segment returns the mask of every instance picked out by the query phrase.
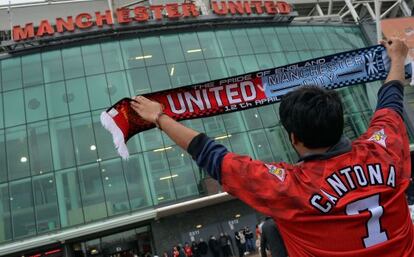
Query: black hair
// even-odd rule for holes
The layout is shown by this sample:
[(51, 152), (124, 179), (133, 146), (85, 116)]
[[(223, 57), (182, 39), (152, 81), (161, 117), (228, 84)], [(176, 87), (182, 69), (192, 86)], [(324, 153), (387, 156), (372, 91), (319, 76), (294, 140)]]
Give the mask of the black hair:
[(343, 132), (344, 123), (342, 102), (337, 92), (333, 90), (328, 90), (315, 86), (304, 86), (285, 95), (282, 100), (279, 108), (280, 120), (282, 124), (288, 133), (290, 138), (291, 133), (308, 148), (319, 148), (332, 146), (338, 142)]

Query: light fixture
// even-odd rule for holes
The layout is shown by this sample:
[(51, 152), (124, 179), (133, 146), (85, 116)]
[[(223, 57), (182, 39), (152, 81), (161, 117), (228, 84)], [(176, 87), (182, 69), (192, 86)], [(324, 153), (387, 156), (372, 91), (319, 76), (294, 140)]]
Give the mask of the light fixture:
[(95, 145), (91, 145), (90, 148), (91, 152), (92, 151), (96, 150), (96, 146)]
[(176, 66), (172, 66), (170, 73), (170, 76), (173, 76), (174, 75), (175, 67)]
[(158, 180), (164, 180), (173, 178), (178, 177), (178, 174), (174, 174), (174, 175), (163, 177), (162, 177)]
[(98, 252), (96, 249), (92, 249), (91, 252), (91, 254), (97, 254)]
[(104, 172), (107, 170), (105, 169), (100, 170), (103, 172)]
[(181, 157), (184, 157), (184, 153), (181, 153)]
[(191, 49), (186, 51), (188, 52), (186, 53), (193, 53), (200, 52), (203, 50), (201, 49)]
[(98, 157), (97, 162), (101, 162), (102, 160), (103, 159), (99, 158)]
[(228, 138), (229, 138), (233, 135), (230, 134), (229, 135), (225, 135), (216, 137), (213, 139), (218, 140)]
[(260, 144), (257, 146), (260, 148), (263, 146)]
[(27, 157), (23, 156), (22, 158), (21, 156), (20, 162), (24, 163), (27, 162), (28, 158), (27, 160)]
[(50, 178), (49, 183), (53, 183), (53, 180), (51, 179)]
[(199, 224), (197, 225), (196, 226), (197, 230), (198, 229), (202, 228), (202, 226), (203, 225)]
[(258, 118), (258, 114), (254, 114), (255, 118)]
[(158, 152), (165, 151), (173, 148), (170, 146), (169, 147), (163, 148), (161, 148), (153, 150), (153, 152)]
[(109, 187), (112, 187), (112, 184), (108, 184)]
[(105, 177), (105, 180), (109, 180), (109, 177)]
[(240, 218), (241, 216), (241, 214), (237, 214), (236, 213), (235, 218)]
[(164, 200), (164, 197), (162, 196), (157, 198), (159, 200)]
[(140, 60), (145, 59), (152, 58), (152, 55), (144, 55), (142, 56), (138, 56), (133, 59), (137, 60)]
[(39, 174), (42, 174), (44, 172), (41, 170), (40, 169)]

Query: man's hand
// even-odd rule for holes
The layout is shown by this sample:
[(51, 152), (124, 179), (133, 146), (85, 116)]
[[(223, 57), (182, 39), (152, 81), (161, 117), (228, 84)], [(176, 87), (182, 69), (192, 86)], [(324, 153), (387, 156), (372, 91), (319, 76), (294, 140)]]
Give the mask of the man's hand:
[(388, 41), (382, 40), (380, 43), (386, 47), (388, 55), (390, 58), (392, 62), (399, 61), (404, 61), (406, 58), (409, 50), (406, 44), (405, 40), (398, 38), (394, 37)]
[(136, 96), (131, 103), (131, 107), (145, 120), (152, 123), (155, 123), (158, 116), (162, 113), (163, 109), (162, 105), (158, 102), (152, 101), (142, 96)]
[(385, 46), (388, 55), (391, 60), (391, 67), (389, 73), (385, 82), (396, 80), (400, 81), (404, 86), (405, 76), (405, 72), (404, 63), (408, 53), (408, 48), (404, 40), (397, 38), (393, 37), (388, 41), (381, 41), (381, 44)]

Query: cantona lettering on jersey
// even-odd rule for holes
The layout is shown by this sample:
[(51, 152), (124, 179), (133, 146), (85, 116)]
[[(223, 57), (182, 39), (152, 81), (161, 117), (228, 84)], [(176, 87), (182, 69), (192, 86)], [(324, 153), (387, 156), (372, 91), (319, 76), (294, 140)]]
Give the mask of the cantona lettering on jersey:
[(345, 167), (333, 173), (325, 179), (328, 186), (334, 193), (329, 193), (322, 189), (320, 193), (314, 193), (310, 199), (311, 205), (319, 211), (323, 213), (329, 213), (338, 201), (348, 193), (359, 188), (370, 186), (375, 186), (380, 185), (387, 186), (392, 188), (396, 188), (396, 173), (395, 168), (392, 164), (384, 170), (380, 164), (369, 164), (365, 166), (361, 165), (357, 165)]

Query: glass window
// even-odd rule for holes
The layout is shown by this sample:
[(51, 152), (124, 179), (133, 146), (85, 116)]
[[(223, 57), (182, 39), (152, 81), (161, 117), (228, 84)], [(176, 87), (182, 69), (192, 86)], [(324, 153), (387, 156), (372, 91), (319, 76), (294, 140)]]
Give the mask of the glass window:
[(282, 51), (282, 48), (277, 35), (272, 27), (264, 27), (266, 28), (261, 28), (261, 31), (263, 35), (264, 41), (267, 47), (271, 52)]
[(73, 48), (67, 48), (62, 50), (62, 55), (63, 63), (65, 78), (68, 79), (84, 76), (84, 68), (83, 61), (81, 57), (81, 54), (80, 47), (75, 47)]
[(220, 137), (225, 136), (228, 134), (227, 133), (224, 126), (223, 118), (220, 116), (216, 116), (212, 117), (209, 117), (201, 119), (203, 120), (204, 127), (207, 134), (212, 137)]
[(25, 112), (23, 107), (24, 105), (23, 95), (23, 91), (21, 90), (13, 90), (15, 91), (11, 91), (3, 93), (4, 100), (4, 114), (5, 126), (7, 127), (19, 125), (25, 123)]
[(35, 202), (35, 206), (37, 225), (37, 229), (38, 233), (54, 230), (60, 228), (59, 213), (57, 203), (57, 198), (55, 180), (53, 174), (46, 174), (48, 175), (37, 176), (33, 177), (34, 196)]
[(252, 72), (260, 70), (256, 59), (254, 55), (250, 55), (246, 56), (241, 56), (241, 59), (245, 72)]
[(284, 53), (275, 53), (271, 54), (271, 57), (276, 68), (277, 67), (283, 66), (288, 64), (288, 62)]
[(275, 67), (272, 60), (271, 56), (268, 54), (260, 54), (256, 55), (256, 57), (259, 67), (260, 70), (273, 68)]
[(3, 113), (4, 115), (3, 108), (3, 93), (0, 93), (0, 128), (4, 128), (4, 118)]
[(164, 64), (165, 62), (164, 56), (159, 37), (146, 37), (140, 39), (142, 48), (143, 50), (143, 54), (142, 58), (144, 59), (147, 66), (155, 65)]
[(243, 155), (254, 156), (254, 153), (252, 149), (251, 144), (247, 135), (247, 133), (240, 133), (238, 134), (232, 134), (232, 135), (229, 139), (232, 149), (235, 153)]
[(86, 75), (93, 75), (97, 74), (104, 73), (103, 57), (102, 57), (100, 45), (98, 44), (91, 44), (93, 45), (89, 45), (83, 46), (81, 47), (82, 55), (85, 68), (85, 71)]
[(12, 239), (11, 219), (9, 202), (10, 200), (8, 188), (8, 184), (1, 184), (0, 187), (0, 242), (4, 242)]
[(211, 58), (215, 58), (220, 57), (222, 56), (219, 45), (216, 39), (214, 32), (210, 31), (206, 31), (204, 32), (197, 32), (197, 33), (201, 47), (203, 50), (204, 58), (208, 59)]
[(88, 111), (90, 110), (89, 104), (89, 100), (87, 90), (86, 82), (84, 78), (80, 78), (76, 79), (68, 80), (66, 82), (67, 100), (68, 100), (69, 111), (71, 114)]
[(150, 184), (145, 170), (145, 167), (142, 156), (143, 155), (139, 154), (135, 155), (129, 157), (128, 161), (123, 162), (123, 166), (125, 171), (125, 175), (127, 184), (128, 194), (130, 199), (131, 209), (138, 209), (153, 205), (151, 194)]
[(124, 61), (124, 66), (128, 69), (133, 68), (144, 67), (145, 65), (144, 59), (140, 42), (138, 39), (128, 39), (126, 40), (121, 40), (120, 43), (121, 48)]
[(60, 50), (55, 50), (57, 51), (49, 51), (42, 53), (43, 70), (44, 78), (45, 83), (53, 82), (61, 80), (63, 80), (64, 76), (61, 54)]
[(161, 66), (156, 66), (148, 67), (148, 74), (151, 85), (152, 91), (154, 92), (164, 90), (170, 88), (171, 88), (170, 80), (169, 78), (169, 74), (165, 65), (159, 65)]
[(312, 53), (309, 51), (299, 51), (298, 53), (300, 57), (300, 61), (305, 61), (311, 59), (312, 59)]
[(309, 49), (313, 50), (320, 49), (321, 49), (321, 45), (319, 43), (318, 39), (318, 35), (314, 33), (314, 32), (312, 28), (313, 27), (303, 26), (301, 27), (301, 31), (304, 37), (304, 40), (309, 43), (308, 44)]
[(47, 114), (45, 97), (44, 86), (42, 85), (40, 86), (36, 86), (24, 89), (25, 106), (27, 119), (27, 122), (32, 122), (47, 119)]
[(174, 87), (182, 86), (191, 84), (191, 80), (188, 71), (186, 63), (175, 63), (177, 64), (172, 64), (168, 65), (168, 70), (171, 80), (173, 88)]
[(2, 72), (1, 65), (1, 60), (0, 62), (0, 91), (2, 92), (3, 91), (2, 84), (2, 73), (1, 70)]
[(251, 54), (253, 53), (253, 49), (249, 41), (249, 39), (245, 30), (243, 29), (232, 29), (231, 32), (232, 35), (235, 43), (237, 43), (235, 45), (238, 51), (239, 55), (244, 55)]
[(110, 107), (110, 103), (108, 91), (107, 82), (105, 76), (106, 75), (98, 75), (94, 76), (91, 76), (86, 78), (88, 93), (90, 97), (90, 102), (91, 108), (92, 110)]
[(263, 127), (258, 111), (258, 109), (248, 109), (250, 110), (245, 110), (241, 112), (244, 118), (245, 123), (248, 130), (258, 129), (259, 128), (263, 128)]
[[(328, 36), (319, 36), (317, 38), (321, 47), (321, 49), (332, 49), (334, 48)], [(313, 26), (313, 33), (316, 35), (326, 35), (326, 33), (324, 29), (324, 27), (320, 26)]]
[(4, 182), (7, 181), (7, 169), (6, 162), (7, 164), (6, 155), (6, 146), (5, 135), (4, 130), (0, 130), (0, 182)]
[[(98, 110), (100, 111), (95, 111), (92, 113), (93, 125), (94, 132), (96, 139), (96, 146), (95, 144), (96, 149), (99, 153), (99, 157), (102, 159), (107, 159), (115, 157), (118, 157), (118, 154), (114, 145), (113, 140), (111, 135), (102, 125), (100, 121), (100, 115), (103, 110)], [(131, 149), (128, 144), (128, 149), (131, 153), (132, 149)], [(136, 138), (138, 137), (133, 137)]]
[[(274, 29), (276, 33), (280, 43), (283, 51), (292, 51), (297, 50), (293, 47), (294, 45), (294, 44), (288, 29), (287, 27), (275, 27)], [(319, 34), (322, 35), (324, 34)]]
[(131, 96), (131, 94), (129, 91), (128, 85), (125, 72), (123, 71), (119, 71), (121, 72), (116, 72), (107, 74), (108, 88), (109, 96), (110, 94), (111, 103), (114, 104), (123, 98)]
[(126, 70), (127, 75), (127, 79), (130, 87), (130, 92), (134, 95), (138, 95), (147, 93), (151, 92), (150, 84), (148, 78), (147, 72), (145, 68), (141, 68), (137, 69)]
[(57, 197), (59, 208), (61, 226), (64, 227), (80, 224), (84, 222), (81, 199), (80, 196), (78, 176), (77, 175), (76, 169), (68, 169), (56, 173), (56, 183)]
[(31, 179), (27, 178), (22, 180), (16, 181), (10, 183), (10, 194), (13, 228), (13, 232), (14, 238), (17, 238), (36, 234), (36, 227), (34, 209), (33, 203), (33, 199)]
[(157, 129), (153, 129), (139, 133), (140, 140), (142, 143), (142, 150), (145, 151), (154, 149), (161, 148), (163, 147), (163, 143), (161, 135), (161, 132)]
[(206, 62), (210, 76), (211, 80), (214, 80), (224, 78), (228, 76), (227, 70), (223, 60), (221, 59), (207, 59)]
[(145, 152), (144, 154), (144, 158), (146, 166), (146, 170), (151, 171), (147, 173), (154, 189), (152, 192), (153, 194), (153, 200), (155, 204), (157, 204), (175, 199), (174, 187), (165, 152), (170, 150), (173, 148), (171, 147), (160, 150)]
[(230, 57), (224, 58), (225, 65), (226, 65), (229, 76), (234, 76), (242, 74), (245, 72), (243, 66), (241, 62), (240, 57), (236, 56), (234, 57)]
[(96, 144), (92, 127), (92, 123), (90, 113), (86, 113), (78, 114), (70, 116), (71, 121), (73, 134), (75, 151), (76, 155), (77, 164), (79, 165), (87, 163), (96, 162), (98, 158), (96, 148)]
[(192, 168), (190, 156), (187, 153), (177, 146), (174, 146), (166, 152), (171, 173), (171, 177), (174, 185), (177, 198), (183, 198), (199, 194), (198, 189), (197, 182)]
[(291, 37), (295, 45), (297, 50), (308, 50), (309, 48), (303, 35), (300, 27), (288, 27), (288, 29), (291, 35)]
[(196, 61), (188, 62), (188, 67), (192, 83), (197, 83), (206, 82), (210, 80), (210, 76), (209, 76), (206, 64), (204, 60), (199, 60), (201, 61)]
[(87, 222), (107, 217), (107, 210), (104, 197), (104, 193), (102, 185), (101, 175), (101, 171), (97, 164), (92, 164), (88, 165), (79, 167), (79, 174), (81, 193), (82, 200), (84, 213), (85, 217), (85, 222)]
[(248, 41), (250, 41), (250, 43), (253, 49), (254, 53), (265, 53), (269, 52), (269, 51), (266, 46), (265, 40), (259, 28), (248, 28), (250, 29), (246, 29), (246, 30), (248, 37)]
[(116, 71), (124, 69), (123, 60), (121, 51), (120, 46), (118, 41), (115, 41), (111, 42), (101, 43), (103, 59), (104, 61), (105, 71), (108, 72)]
[(6, 141), (7, 157), (8, 171), (9, 179), (11, 180), (20, 178), (25, 177), (30, 175), (30, 170), (29, 163), (30, 161), (28, 153), (26, 126), (18, 126), (6, 130)]
[(49, 120), (50, 132), (51, 143), (54, 166), (55, 170), (57, 170), (75, 166), (75, 161), (73, 145), (72, 136), (69, 119), (68, 117), (63, 117), (61, 118)]
[(277, 125), (279, 123), (279, 119), (278, 114), (274, 109), (274, 105), (268, 105), (257, 109), (258, 112), (264, 127), (268, 127)]
[(69, 96), (66, 92), (65, 85), (63, 81), (59, 82), (58, 82), (47, 84), (45, 85), (46, 97), (48, 113), (49, 118), (59, 117), (60, 116), (67, 115), (68, 113), (68, 103), (73, 97)]
[(128, 200), (128, 196), (120, 157), (115, 159), (109, 160), (101, 163), (101, 170), (102, 174), (105, 193), (107, 207), (109, 216), (117, 214), (127, 212), (131, 209)]
[(250, 131), (249, 134), (250, 140), (252, 143), (253, 149), (255, 153), (256, 159), (263, 160), (261, 161), (269, 162), (273, 161), (273, 157), (269, 143), (265, 133), (264, 130), (260, 129), (261, 130)]
[(43, 83), (43, 76), (41, 60), (40, 54), (33, 54), (31, 55), (27, 55), (22, 57), (22, 62), (23, 82), (25, 87), (41, 84)]
[(290, 141), (286, 132), (282, 126), (277, 126), (266, 129), (266, 135), (273, 153), (274, 158), (273, 159), (274, 162), (280, 161), (284, 161), (297, 162), (298, 158), (296, 153), (291, 145)]
[(19, 57), (13, 57), (15, 58), (11, 58), (3, 60), (2, 59), (2, 64), (1, 66), (3, 90), (5, 91), (20, 88), (22, 87), (22, 78), (21, 65), (21, 61)]
[(33, 175), (40, 174), (53, 170), (52, 156), (51, 151), (51, 145), (49, 133), (49, 128), (46, 120), (41, 122), (35, 123), (27, 124), (28, 136), (29, 152), (31, 171)]
[(198, 39), (197, 34), (195, 33), (183, 33), (179, 35), (183, 51), (184, 51), (184, 55), (187, 61), (203, 59), (203, 50), (200, 45)]
[(286, 55), (287, 60), (289, 64), (291, 64), (301, 61), (299, 54), (296, 52), (287, 52)]
[(232, 56), (237, 55), (237, 50), (235, 46), (235, 43), (231, 34), (229, 30), (220, 30), (216, 31), (216, 37), (220, 47), (221, 51), (223, 54), (223, 56)]
[(232, 112), (234, 113), (229, 113), (222, 115), (226, 130), (229, 134), (245, 131), (246, 131), (246, 128), (242, 117), (240, 112)]
[(179, 35), (163, 35), (159, 37), (165, 54), (166, 63), (170, 63), (181, 62), (185, 61), (183, 52), (181, 47), (180, 40), (178, 36)]

